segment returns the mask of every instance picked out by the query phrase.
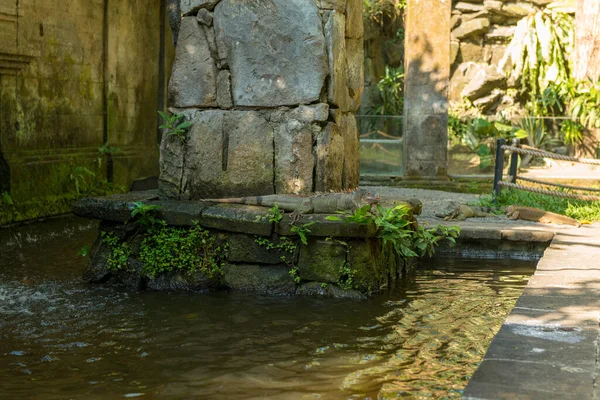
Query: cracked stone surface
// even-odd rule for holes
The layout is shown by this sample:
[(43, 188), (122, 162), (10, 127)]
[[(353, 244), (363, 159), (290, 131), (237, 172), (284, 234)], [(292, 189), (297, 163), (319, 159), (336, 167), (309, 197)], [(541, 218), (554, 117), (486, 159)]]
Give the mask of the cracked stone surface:
[(321, 26), (319, 13), (314, 0), (283, 0), (253, 1), (223, 0), (214, 9), (214, 25), (220, 60), (231, 67), (233, 103), (237, 106), (271, 107), (284, 105), (307, 104), (318, 100), (328, 72), (325, 39)]

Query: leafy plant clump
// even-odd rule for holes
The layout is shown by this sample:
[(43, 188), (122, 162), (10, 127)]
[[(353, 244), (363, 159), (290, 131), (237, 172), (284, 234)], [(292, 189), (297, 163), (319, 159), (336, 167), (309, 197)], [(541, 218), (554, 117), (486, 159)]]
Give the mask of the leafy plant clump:
[(363, 0), (363, 10), (364, 18), (368, 21), (370, 20), (378, 24), (383, 25), (385, 17), (392, 20), (401, 16), (406, 6), (406, 0)]
[(274, 206), (269, 209), (267, 216), (269, 222), (274, 223), (278, 223), (282, 220), (284, 211), (283, 213), (279, 208), (278, 204), (275, 204)]
[(383, 103), (375, 109), (375, 114), (380, 115), (402, 115), (404, 106), (404, 71), (402, 66), (395, 68), (387, 66), (385, 68), (385, 74), (378, 83), (377, 87)]
[(549, 10), (544, 10), (528, 16), (518, 22), (516, 30), (505, 55), (499, 63), (499, 68), (503, 69), (510, 59), (512, 63), (511, 74), (512, 79), (521, 79), (523, 93), (529, 93), (532, 99), (538, 96), (552, 83), (559, 85), (569, 80), (570, 72), (569, 56), (573, 48), (574, 38), (574, 18), (568, 14)]
[(187, 129), (193, 125), (193, 121), (181, 121), (185, 116), (178, 114), (169, 115), (159, 110), (159, 114), (163, 119), (165, 123), (158, 128), (163, 129), (168, 136), (173, 136), (177, 137), (180, 141), (185, 141)]
[(308, 245), (308, 241), (307, 234), (311, 233), (310, 226), (314, 225), (315, 224), (314, 220), (313, 222), (309, 222), (301, 225), (293, 225), (290, 229), (291, 232), (295, 233), (299, 236), (301, 241), (304, 245)]
[(155, 217), (155, 213), (163, 207), (156, 205), (148, 205), (142, 202), (134, 202), (131, 211), (131, 216), (136, 222), (146, 229), (150, 229), (156, 226), (161, 227), (163, 222)]
[(350, 268), (346, 263), (345, 265), (341, 266), (339, 271), (340, 273), (340, 277), (337, 283), (340, 288), (344, 290), (350, 290), (356, 287), (355, 277), (357, 273), (355, 269)]
[[(444, 240), (454, 243), (456, 238), (460, 232), (460, 228), (456, 226), (447, 227), (440, 225), (434, 228), (427, 229), (421, 226), (415, 228), (409, 207), (405, 205), (399, 205), (389, 208), (378, 205), (374, 211), (371, 206), (367, 205), (358, 209), (352, 214), (344, 216), (346, 221), (362, 224), (374, 223), (377, 228), (377, 236), (382, 240), (384, 251), (390, 251), (404, 258), (420, 257), (433, 254), (436, 246)], [(341, 218), (331, 215), (328, 220), (341, 220)]]
[(179, 228), (169, 227), (163, 222), (159, 227), (155, 227), (148, 231), (141, 243), (139, 257), (144, 266), (144, 273), (153, 278), (162, 273), (178, 272), (193, 273), (199, 270), (211, 277), (220, 276), (225, 259), (226, 245), (218, 245), (216, 237), (196, 224), (190, 230)]
[(107, 260), (107, 269), (114, 272), (127, 270), (128, 266), (128, 261), (132, 254), (132, 250), (131, 246), (128, 242), (124, 242), (113, 234), (106, 232), (102, 232), (101, 237), (104, 243), (110, 248), (111, 252)]

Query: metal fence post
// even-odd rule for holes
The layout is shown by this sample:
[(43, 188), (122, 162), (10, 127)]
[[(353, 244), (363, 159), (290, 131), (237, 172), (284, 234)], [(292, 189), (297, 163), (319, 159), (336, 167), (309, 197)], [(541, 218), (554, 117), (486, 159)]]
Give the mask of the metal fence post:
[[(511, 154), (510, 165), (509, 169), (510, 181), (512, 183), (516, 183), (518, 171), (518, 154), (514, 152), (512, 153)], [(518, 138), (514, 138), (511, 143), (512, 147), (518, 147), (520, 142)]]
[(494, 177), (493, 190), (494, 196), (498, 196), (500, 193), (501, 187), (498, 183), (503, 180), (503, 174), (504, 162), (503, 155), (504, 153), (502, 147), (505, 143), (505, 139), (500, 137), (497, 141), (496, 155), (495, 170)]

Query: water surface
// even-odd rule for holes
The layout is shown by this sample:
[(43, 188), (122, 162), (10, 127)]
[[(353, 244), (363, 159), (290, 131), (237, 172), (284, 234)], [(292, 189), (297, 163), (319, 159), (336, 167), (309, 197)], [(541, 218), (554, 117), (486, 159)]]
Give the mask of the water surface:
[(213, 293), (209, 294), (148, 292), (132, 293), (119, 288), (87, 285), (79, 278), (86, 262), (77, 252), (95, 238), (95, 225), (85, 220), (69, 218), (0, 231), (0, 398), (15, 399), (199, 398), (206, 399), (334, 399), (457, 398), (483, 356), (490, 341), (519, 296), (534, 268), (531, 262), (452, 260), (429, 262), (399, 282), (396, 288), (365, 302), (283, 297), (272, 298), (238, 293)]

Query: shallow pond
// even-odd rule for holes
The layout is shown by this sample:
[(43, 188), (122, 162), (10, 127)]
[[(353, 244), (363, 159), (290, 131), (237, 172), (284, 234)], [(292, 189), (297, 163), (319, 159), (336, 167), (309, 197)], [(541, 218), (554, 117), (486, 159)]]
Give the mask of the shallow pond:
[(0, 397), (10, 399), (64, 399), (149, 398), (248, 399), (269, 397), (275, 399), (458, 398), (493, 337), (520, 294), (534, 268), (534, 263), (518, 261), (447, 260), (427, 263), (400, 281), (396, 288), (365, 302), (283, 297), (272, 298), (236, 293), (215, 293), (207, 294), (147, 292), (133, 293), (112, 287), (86, 285), (80, 278), (86, 260), (77, 254), (83, 246), (92, 242), (96, 233), (94, 224), (84, 220), (64, 218), (24, 227), (0, 230)]

